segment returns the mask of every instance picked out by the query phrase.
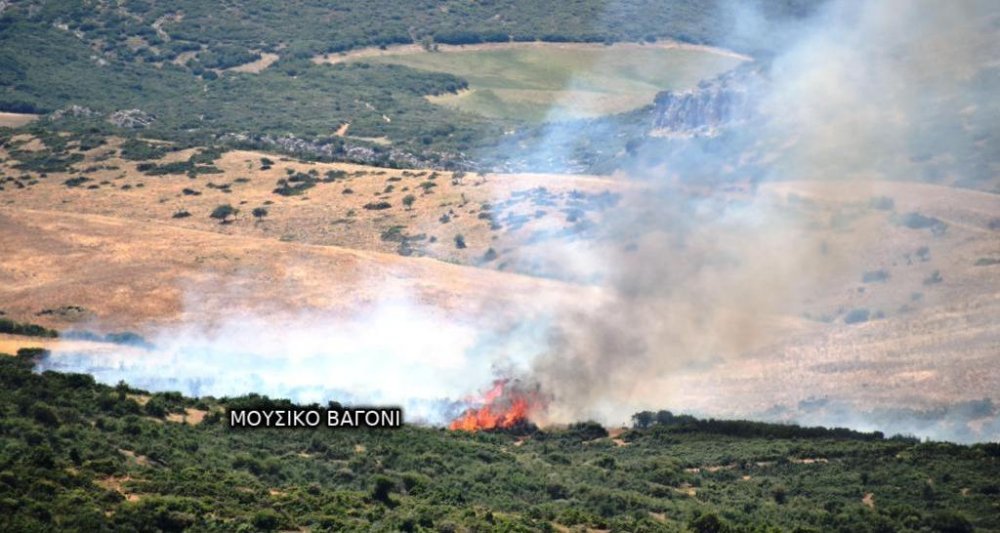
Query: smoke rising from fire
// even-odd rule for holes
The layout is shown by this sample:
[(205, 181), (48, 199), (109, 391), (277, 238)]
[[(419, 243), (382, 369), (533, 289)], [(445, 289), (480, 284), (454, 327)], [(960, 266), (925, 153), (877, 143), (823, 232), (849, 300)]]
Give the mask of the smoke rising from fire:
[[(494, 373), (488, 362), (493, 358), (491, 350), (507, 349), (500, 338), (483, 334), (476, 324), (445, 316), (437, 309), (401, 299), (380, 303), (346, 318), (332, 312), (309, 311), (263, 316), (236, 311), (212, 326), (192, 324), (161, 329), (150, 337), (153, 349), (123, 348), (102, 353), (74, 353), (61, 350), (40, 363), (40, 370), (84, 371), (93, 375), (100, 381), (112, 384), (122, 380), (134, 387), (157, 391), (179, 391), (190, 396), (235, 396), (254, 393), (289, 399), (299, 403), (324, 403), (333, 399), (342, 403), (396, 405), (404, 407), (407, 421), (444, 424), (466, 407), (460, 400), (474, 386), (490, 382)], [(523, 350), (527, 338), (519, 338)]]
[[(610, 303), (559, 317), (550, 333), (547, 352), (533, 362), (529, 375), (555, 398), (547, 414), (553, 422), (590, 418), (619, 422), (640, 408), (673, 406), (690, 391), (677, 390), (672, 376), (691, 368), (711, 367), (753, 351), (773, 347), (790, 334), (804, 302), (864, 270), (866, 257), (877, 253), (879, 233), (856, 233), (847, 242), (832, 240), (810, 229), (818, 223), (785, 200), (759, 192), (751, 198), (728, 200), (697, 192), (702, 178), (712, 184), (712, 172), (745, 162), (766, 182), (793, 180), (845, 180), (862, 192), (880, 180), (905, 179), (937, 170), (913, 163), (925, 153), (950, 153), (959, 157), (946, 171), (958, 179), (996, 170), (995, 154), (973, 148), (975, 136), (954, 126), (971, 109), (996, 131), (998, 113), (991, 93), (996, 90), (997, 7), (987, 2), (966, 2), (955, 5), (926, 2), (832, 2), (811, 17), (779, 32), (786, 46), (759, 61), (768, 83), (756, 94), (757, 119), (719, 138), (732, 145), (710, 152), (711, 143), (688, 143), (666, 155), (654, 166), (633, 168), (633, 174), (653, 187), (639, 198), (626, 198), (627, 212), (607, 224), (606, 235), (633, 245), (626, 251), (595, 247), (591, 254), (574, 254), (591, 262), (619, 297)], [(533, 160), (571, 159), (567, 129), (554, 128), (555, 133), (539, 145), (550, 151)], [(721, 403), (743, 399), (725, 388), (711, 391)], [(744, 32), (764, 29), (765, 25), (745, 24), (734, 39), (757, 40)], [(551, 257), (565, 256), (557, 246), (537, 253)], [(802, 422), (831, 420), (803, 411)], [(848, 420), (857, 426), (865, 416), (859, 414)], [(677, 175), (679, 168), (695, 175)]]

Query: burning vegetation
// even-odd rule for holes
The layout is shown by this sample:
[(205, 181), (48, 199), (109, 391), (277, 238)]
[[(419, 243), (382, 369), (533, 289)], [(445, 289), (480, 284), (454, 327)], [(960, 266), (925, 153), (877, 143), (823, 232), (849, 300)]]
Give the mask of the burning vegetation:
[(458, 417), (449, 424), (449, 429), (473, 432), (482, 430), (486, 431), (499, 430), (528, 430), (534, 426), (530, 421), (531, 416), (544, 410), (546, 402), (544, 396), (535, 388), (524, 387), (521, 383), (507, 379), (499, 379), (494, 382), (493, 387), (478, 397), (466, 399), (470, 406)]

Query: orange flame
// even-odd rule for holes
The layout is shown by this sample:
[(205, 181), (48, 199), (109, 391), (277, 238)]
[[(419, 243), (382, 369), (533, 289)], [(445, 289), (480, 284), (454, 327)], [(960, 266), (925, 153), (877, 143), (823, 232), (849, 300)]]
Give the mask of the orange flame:
[(537, 394), (507, 388), (508, 380), (496, 380), (492, 388), (479, 398), (469, 401), (482, 405), (478, 408), (470, 407), (460, 416), (451, 422), (448, 429), (473, 432), (481, 430), (506, 429), (527, 421), (530, 413), (541, 405)]

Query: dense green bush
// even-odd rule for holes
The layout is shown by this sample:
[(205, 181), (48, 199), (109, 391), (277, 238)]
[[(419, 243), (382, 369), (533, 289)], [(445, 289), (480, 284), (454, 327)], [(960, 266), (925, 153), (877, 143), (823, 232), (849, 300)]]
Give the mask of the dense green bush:
[(58, 332), (36, 324), (24, 323), (19, 323), (6, 318), (0, 318), (0, 333), (4, 333), (18, 335), (45, 337), (53, 338), (58, 337)]

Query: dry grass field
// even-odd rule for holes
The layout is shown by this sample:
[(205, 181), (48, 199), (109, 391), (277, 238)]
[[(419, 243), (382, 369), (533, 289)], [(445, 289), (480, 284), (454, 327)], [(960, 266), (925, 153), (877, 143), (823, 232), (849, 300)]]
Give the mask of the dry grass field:
[(38, 115), (17, 113), (0, 112), (0, 127), (5, 127), (16, 128), (27, 124), (37, 119)]
[[(90, 180), (71, 187), (65, 183), (80, 172), (22, 175), (5, 153), (0, 171), (28, 185), (16, 188), (9, 179), (0, 193), (0, 309), (10, 318), (58, 328), (149, 331), (186, 323), (208, 324), (241, 313), (278, 319), (308, 309), (345, 317), (397, 295), (439, 310), (447, 317), (500, 327), (533, 316), (552, 315), (573, 321), (574, 312), (601, 313), (618, 298), (605, 287), (536, 277), (518, 258), (548, 257), (570, 263), (568, 242), (614, 264), (626, 243), (642, 250), (648, 241), (539, 238), (572, 230), (574, 207), (611, 194), (621, 201), (582, 214), (596, 226), (609, 226), (649, 192), (646, 185), (613, 176), (483, 175), (301, 162), (250, 151), (227, 151), (213, 163), (219, 174), (148, 176), (135, 169), (142, 162), (123, 160), (113, 143), (89, 151), (81, 164)], [(697, 359), (647, 383), (633, 393), (702, 412), (739, 416), (814, 398), (850, 398), (859, 406), (928, 408), (989, 397), (1000, 389), (1000, 372), (990, 363), (1000, 349), (996, 325), (1000, 320), (1000, 233), (995, 228), (1000, 199), (989, 193), (911, 182), (826, 182), (772, 182), (751, 193), (715, 193), (717, 200), (777, 209), (796, 222), (792, 238), (804, 279), (814, 281), (781, 295), (780, 306), (761, 307), (751, 322), (762, 331), (738, 353)], [(667, 258), (681, 268), (727, 248), (726, 234), (708, 234), (691, 239), (680, 256)], [(311, 172), (320, 180), (300, 195), (284, 196), (274, 192), (279, 180)], [(937, 219), (947, 230), (906, 227), (908, 212)], [(219, 204), (230, 204), (240, 212), (223, 223), (209, 216)], [(6, 335), (0, 342), (0, 351), (40, 342)], [(154, 163), (185, 160), (198, 150), (173, 151)], [(869, 311), (868, 321), (846, 323), (845, 318), (856, 308)], [(870, 202), (879, 197), (892, 198), (892, 209), (877, 209)], [(74, 351), (109, 348), (74, 341)], [(749, 276), (767, 291), (766, 271)], [(746, 302), (733, 302), (733, 313), (748, 313)], [(390, 204), (386, 209), (365, 209), (377, 201)], [(674, 194), (705, 195), (678, 187)], [(266, 208), (266, 216), (254, 217), (254, 208)], [(465, 248), (456, 247), (455, 235), (463, 236)], [(415, 199), (408, 209), (402, 199), (409, 194)], [(39, 141), (24, 137), (22, 147)]]

